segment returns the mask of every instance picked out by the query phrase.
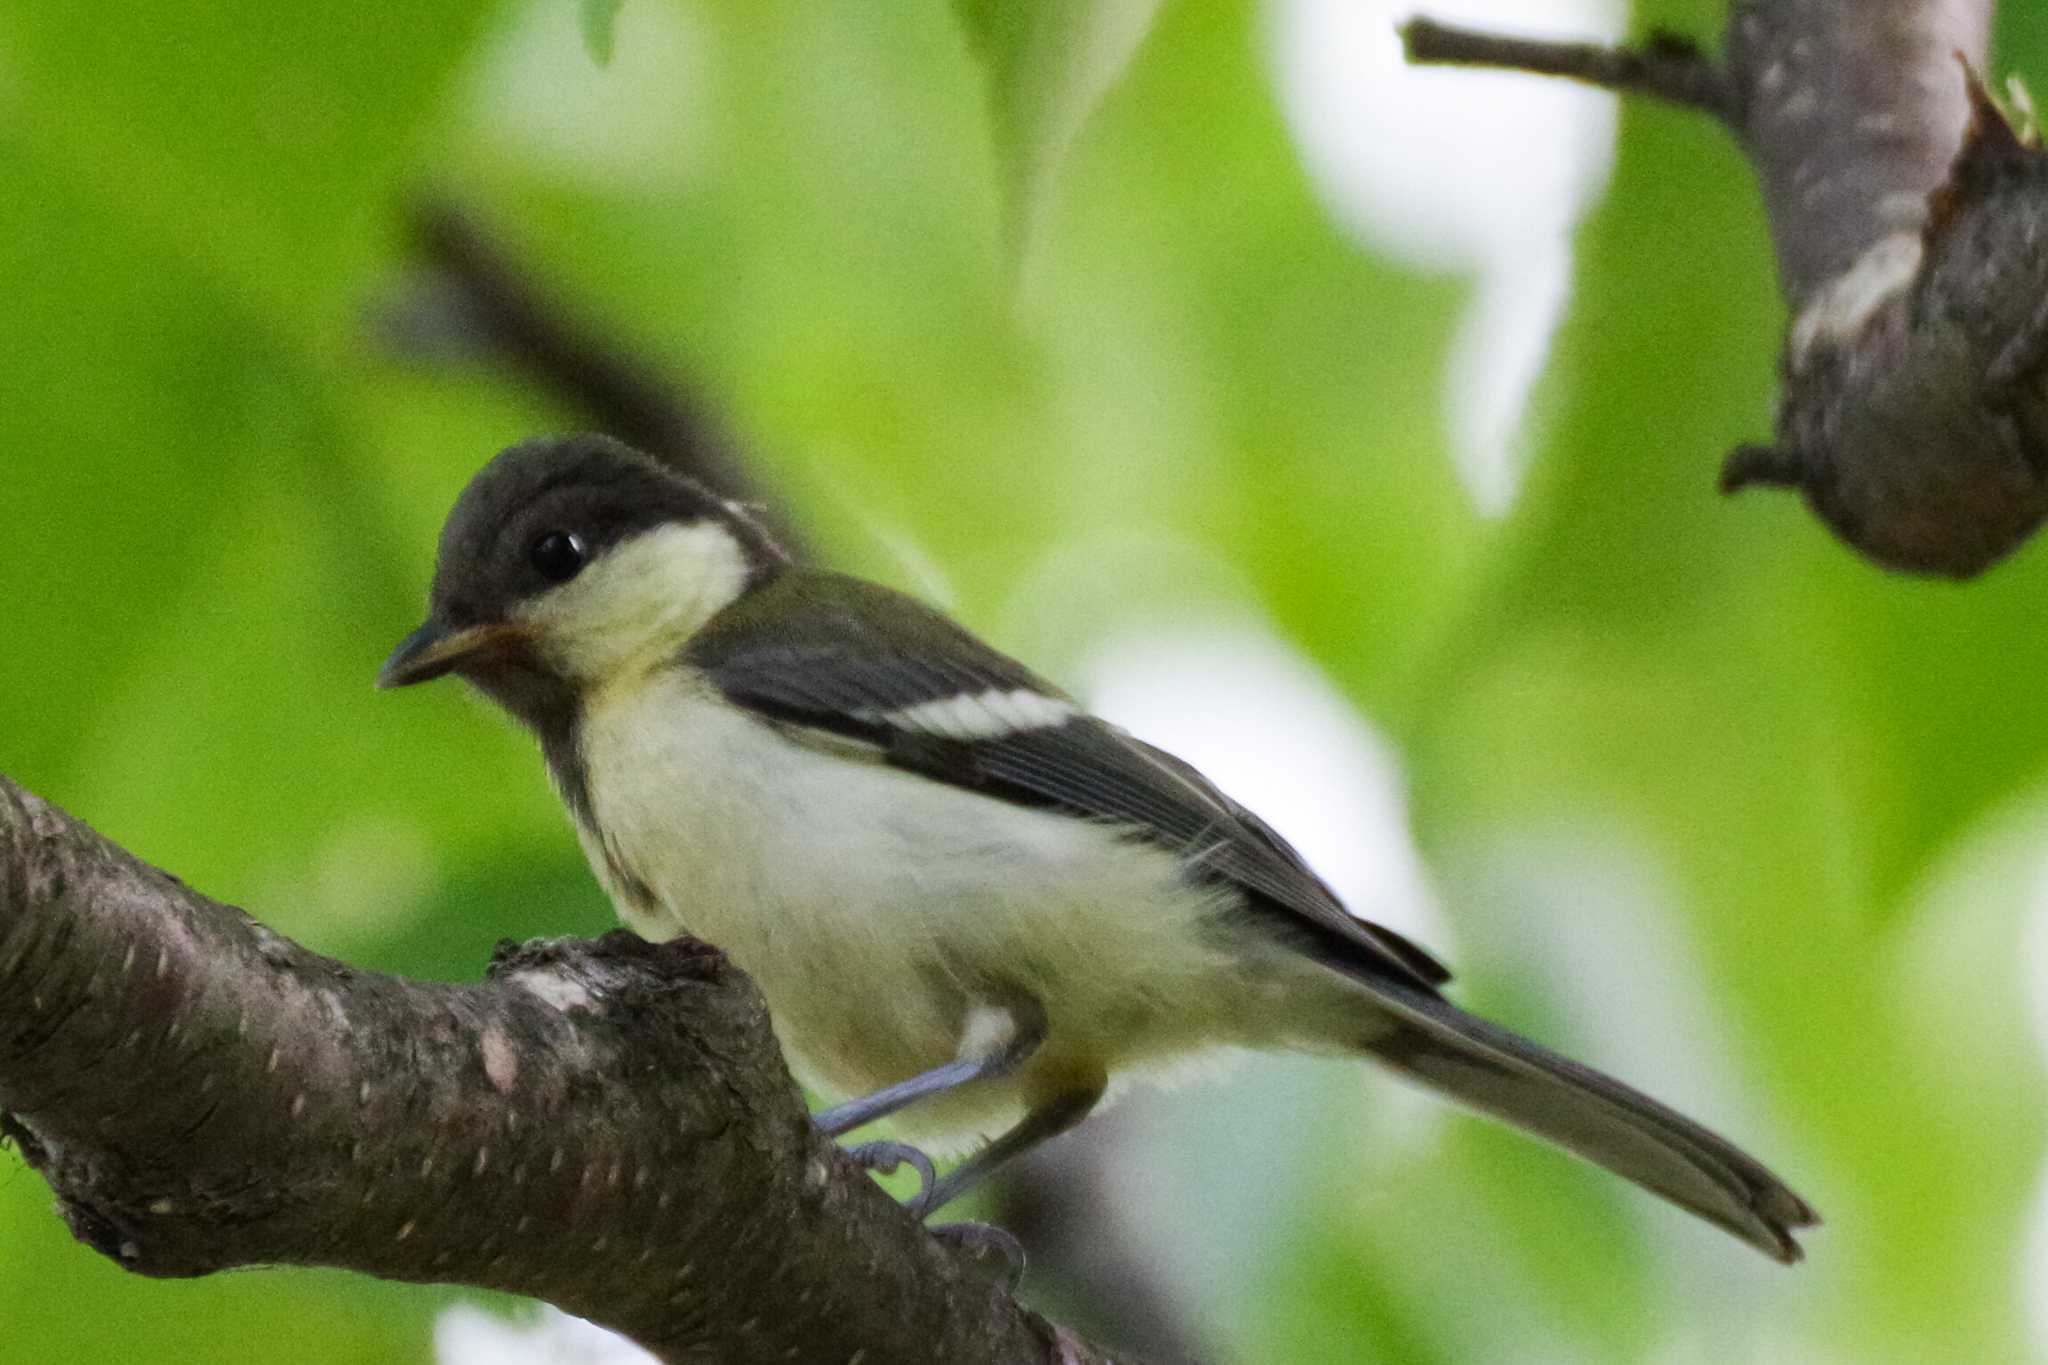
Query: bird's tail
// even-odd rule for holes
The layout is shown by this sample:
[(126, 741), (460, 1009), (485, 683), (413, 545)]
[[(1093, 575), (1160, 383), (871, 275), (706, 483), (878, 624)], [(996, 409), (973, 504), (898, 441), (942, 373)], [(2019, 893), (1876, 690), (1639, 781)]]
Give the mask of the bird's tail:
[(1798, 1261), (1802, 1254), (1793, 1230), (1818, 1224), (1817, 1213), (1766, 1167), (1728, 1141), (1626, 1085), (1421, 991), (1377, 982), (1376, 992), (1397, 1022), (1394, 1032), (1373, 1039), (1366, 1049), (1377, 1061), (1463, 1104), (1556, 1143), (1719, 1226), (1785, 1264)]

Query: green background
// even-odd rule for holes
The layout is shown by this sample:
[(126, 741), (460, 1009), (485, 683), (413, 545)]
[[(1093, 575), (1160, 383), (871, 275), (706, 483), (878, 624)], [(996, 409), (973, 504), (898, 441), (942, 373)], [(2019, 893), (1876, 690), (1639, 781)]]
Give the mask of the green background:
[[(453, 689), (378, 697), (367, 680), (419, 611), (435, 528), (468, 473), (508, 440), (576, 420), (480, 365), (421, 366), (374, 344), (365, 314), (406, 272), (402, 206), (425, 185), (470, 203), (591, 320), (693, 384), (728, 422), (826, 557), (913, 586), (904, 544), (942, 572), (963, 618), (1058, 673), (1089, 652), (1101, 623), (1029, 610), (1018, 591), (1058, 547), (1150, 533), (1200, 546), (1398, 749), (1421, 842), (1458, 938), (1463, 1001), (1568, 1043), (1579, 992), (1621, 981), (1644, 1006), (1696, 991), (1749, 1134), (1828, 1214), (1806, 1267), (1781, 1272), (1600, 1176), (1479, 1123), (1443, 1123), (1424, 1149), (1376, 1155), (1328, 1105), (1289, 1115), (1267, 1216), (1203, 1227), (1236, 1292), (1188, 1309), (1219, 1358), (1256, 1361), (1998, 1361), (2032, 1359), (2027, 1306), (2048, 1287), (2030, 1239), (2043, 1157), (2039, 895), (2048, 812), (2048, 552), (2037, 547), (1968, 587), (1887, 578), (1841, 551), (1788, 497), (1716, 498), (1720, 452), (1767, 431), (1781, 319), (1756, 194), (1731, 141), (1697, 117), (1629, 106), (1610, 192), (1579, 234), (1574, 298), (1540, 394), (1545, 418), (1528, 482), (1505, 521), (1476, 517), (1444, 449), (1440, 372), (1466, 288), (1374, 257), (1336, 229), (1312, 194), (1273, 98), (1256, 5), (1170, 0), (1048, 188), (1022, 174), (1047, 77), (1024, 62), (996, 80), (944, 0), (626, 0), (595, 118), (639, 120), (647, 151), (624, 176), (535, 151), (499, 98), (510, 58), (589, 69), (571, 5), (11, 2), (0, 9), (0, 525), (0, 768), (135, 850), (321, 950), (374, 966), (462, 979), (500, 936), (599, 929), (608, 919), (525, 740)], [(69, 1241), (38, 1178), (0, 1156), (0, 1360), (422, 1360), (445, 1291), (278, 1270), (166, 1285), (132, 1279)], [(1588, 979), (1527, 966), (1569, 899), (1521, 896), (1502, 848), (1538, 846), (1569, 868), (1623, 851), (1650, 887), (1634, 912), (1676, 955), (1633, 963), (1619, 945)], [(683, 26), (695, 54), (688, 88), (631, 84), (634, 47)], [(2048, 70), (2048, 22), (2015, 4), (1998, 67)], [(1717, 3), (1651, 0), (1637, 21), (1713, 33)], [(1014, 273), (1017, 222), (1031, 224), (1029, 270)]]

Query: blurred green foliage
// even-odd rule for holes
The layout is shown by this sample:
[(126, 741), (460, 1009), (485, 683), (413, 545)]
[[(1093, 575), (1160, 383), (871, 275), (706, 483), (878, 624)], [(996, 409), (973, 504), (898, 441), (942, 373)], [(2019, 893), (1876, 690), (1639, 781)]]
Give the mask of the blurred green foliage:
[(608, 64), (615, 49), (615, 33), (617, 18), (624, 0), (581, 0), (582, 28), (585, 45), (593, 60), (601, 65)]
[[(1592, 1360), (2026, 1360), (2030, 1217), (2044, 1144), (2028, 931), (2044, 827), (2048, 553), (2037, 548), (1968, 587), (1886, 578), (1835, 547), (1790, 498), (1714, 496), (1719, 453), (1766, 430), (1780, 317), (1755, 195), (1736, 149), (1698, 118), (1630, 107), (1611, 193), (1582, 234), (1575, 297), (1544, 387), (1541, 450), (1509, 518), (1475, 516), (1446, 456), (1439, 378), (1464, 288), (1374, 257), (1337, 231), (1311, 193), (1273, 99), (1258, 7), (1219, 0), (1148, 6), (1061, 0), (1027, 24), (992, 0), (526, 3), (70, 5), (34, 0), (0, 8), (0, 270), (6, 304), (0, 498), (12, 531), (0, 617), (0, 766), (132, 848), (320, 949), (393, 970), (468, 977), (501, 935), (597, 930), (608, 918), (523, 739), (454, 691), (376, 698), (367, 680), (418, 610), (435, 527), (458, 486), (499, 445), (574, 419), (486, 371), (409, 365), (372, 345), (364, 311), (403, 275), (402, 206), (424, 184), (477, 204), (588, 315), (695, 384), (729, 420), (834, 559), (914, 583), (904, 543), (941, 569), (965, 618), (1018, 645), (1019, 588), (1053, 546), (1148, 531), (1196, 543), (1233, 567), (1269, 614), (1399, 746), (1423, 838), (1461, 938), (1466, 998), (1555, 1036), (1573, 1016), (1572, 982), (1526, 969), (1547, 926), (1487, 875), (1504, 833), (1597, 827), (1657, 866), (1667, 931), (1699, 972), (1759, 1142), (1830, 1215), (1803, 1270), (1733, 1264), (1740, 1250), (1658, 1237), (1635, 1196), (1494, 1129), (1459, 1123), (1425, 1153), (1385, 1159), (1359, 1193), (1359, 1139), (1336, 1121), (1310, 1132), (1300, 1195), (1276, 1223), (1213, 1229), (1243, 1267), (1243, 1312), (1210, 1328), (1229, 1357), (1286, 1362), (1525, 1360), (1536, 1337)], [(0, 1175), (0, 1361), (421, 1359), (442, 1292), (290, 1270), (144, 1284), (69, 1243), (40, 1182), (7, 1156)], [(2048, 70), (2048, 24), (2017, 4), (2002, 30), (2001, 68)], [(1123, 42), (1122, 79), (1054, 61), (1062, 25)], [(1721, 17), (1710, 0), (1652, 0), (1638, 20), (1709, 34)], [(653, 51), (687, 51), (687, 90), (634, 75)], [(1048, 664), (1087, 648), (1054, 632)]]

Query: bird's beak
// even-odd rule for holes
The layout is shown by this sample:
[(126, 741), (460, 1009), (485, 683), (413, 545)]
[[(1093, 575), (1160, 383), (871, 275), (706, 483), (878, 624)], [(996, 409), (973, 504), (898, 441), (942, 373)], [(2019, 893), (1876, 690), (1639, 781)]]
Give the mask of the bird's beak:
[(449, 628), (431, 618), (397, 644), (377, 675), (376, 686), (383, 690), (433, 680), (461, 666), (466, 661), (503, 652), (528, 640), (531, 634), (524, 626), (508, 623), (491, 623), (459, 628)]

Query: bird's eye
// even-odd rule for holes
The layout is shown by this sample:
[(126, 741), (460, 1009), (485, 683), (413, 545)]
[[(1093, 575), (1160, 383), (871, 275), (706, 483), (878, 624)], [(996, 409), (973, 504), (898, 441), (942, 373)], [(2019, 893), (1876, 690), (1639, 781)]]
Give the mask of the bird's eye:
[(550, 531), (539, 536), (530, 547), (528, 558), (535, 570), (552, 582), (564, 582), (574, 577), (586, 563), (586, 549), (580, 537), (572, 533)]

